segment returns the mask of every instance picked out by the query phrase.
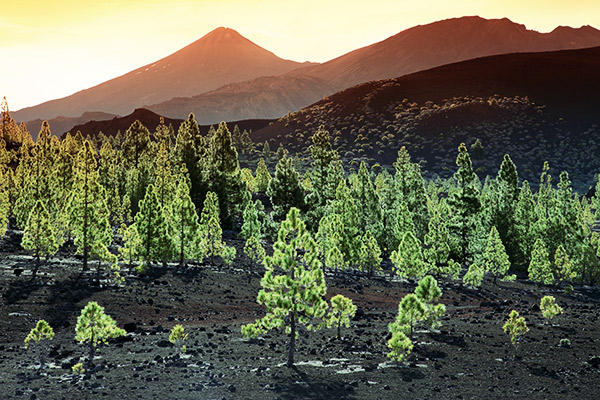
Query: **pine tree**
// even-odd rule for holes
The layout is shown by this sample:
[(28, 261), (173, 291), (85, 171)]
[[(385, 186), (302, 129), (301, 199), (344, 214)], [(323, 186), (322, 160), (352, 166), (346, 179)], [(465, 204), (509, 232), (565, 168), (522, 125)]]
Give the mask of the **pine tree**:
[(396, 202), (404, 201), (410, 211), (414, 226), (414, 230), (415, 236), (422, 241), (426, 233), (429, 220), (427, 205), (427, 200), (424, 181), (421, 174), (419, 165), (411, 162), (409, 153), (404, 146), (398, 152), (397, 160), (394, 164), (396, 172), (394, 178), (396, 194)]
[(368, 229), (362, 237), (358, 259), (358, 266), (364, 271), (368, 271), (369, 276), (372, 276), (374, 270), (381, 270), (381, 263), (382, 259), (381, 255), (381, 251), (375, 238)]
[(54, 255), (58, 249), (58, 245), (50, 221), (50, 217), (42, 202), (37, 200), (29, 216), (28, 221), (23, 234), (21, 245), (24, 249), (33, 251), (35, 259), (35, 266), (32, 272), (32, 282), (35, 278), (40, 265), (40, 258)]
[(479, 192), (476, 185), (476, 176), (473, 171), (472, 164), (465, 145), (461, 143), (456, 163), (459, 168), (454, 177), (457, 187), (450, 195), (448, 201), (452, 214), (452, 218), (449, 225), (449, 229), (451, 234), (455, 235), (458, 241), (459, 251), (457, 255), (462, 263), (466, 262), (471, 256), (468, 251), (470, 242), (475, 230), (475, 222), (480, 209)]
[(165, 213), (168, 211), (168, 207), (173, 203), (173, 195), (176, 191), (177, 183), (176, 178), (172, 172), (171, 163), (170, 164), (168, 149), (165, 143), (162, 143), (159, 148), (156, 158), (154, 173), (155, 177), (154, 185), (158, 198), (161, 207)]
[(341, 330), (342, 326), (349, 327), (350, 323), (350, 319), (354, 317), (357, 307), (353, 304), (352, 300), (342, 295), (338, 294), (330, 299), (331, 309), (328, 315), (326, 324), (328, 328), (335, 327), (337, 330), (337, 339), (341, 341)]
[(571, 281), (576, 278), (577, 274), (574, 266), (563, 246), (559, 245), (555, 253), (554, 262), (555, 269), (554, 273), (559, 283)]
[(152, 262), (161, 261), (172, 251), (172, 244), (171, 239), (168, 235), (167, 222), (157, 194), (154, 185), (149, 185), (144, 198), (140, 203), (139, 207), (139, 211), (135, 216), (135, 222), (142, 244), (141, 257), (145, 263), (141, 270), (149, 266)]
[(235, 248), (226, 246), (222, 239), (222, 229), (220, 225), (219, 214), (219, 207), (217, 195), (212, 192), (208, 192), (206, 196), (203, 209), (201, 214), (200, 225), (200, 246), (198, 252), (202, 257), (207, 256), (212, 258), (221, 256), (227, 264), (231, 264), (235, 256)]
[(255, 174), (255, 188), (257, 192), (265, 192), (267, 189), (270, 182), (272, 178), (266, 166), (265, 162), (262, 157), (258, 162)]
[(514, 225), (515, 239), (518, 244), (519, 252), (518, 263), (526, 265), (529, 263), (536, 239), (534, 235), (533, 227), (536, 221), (535, 201), (530, 189), (528, 182), (524, 181), (521, 187), (516, 205), (514, 211)]
[(536, 239), (531, 255), (531, 259), (528, 270), (529, 278), (532, 281), (538, 283), (542, 283), (546, 285), (551, 285), (554, 281), (554, 277), (551, 268), (548, 253), (542, 239)]
[(410, 210), (409, 210), (407, 205), (404, 201), (400, 201), (397, 206), (396, 213), (396, 217), (393, 232), (393, 234), (396, 238), (396, 242), (400, 243), (404, 237), (406, 233), (411, 233), (416, 236), (415, 232), (415, 228)]
[(273, 256), (265, 258), (265, 274), (261, 282), (262, 287), (257, 298), (258, 303), (267, 306), (267, 315), (254, 323), (242, 326), (242, 335), (249, 337), (255, 337), (259, 334), (274, 329), (285, 327), (290, 338), (288, 350), (287, 366), (292, 367), (294, 363), (294, 356), (298, 325), (306, 325), (308, 329), (313, 327), (312, 319), (322, 319), (325, 315), (327, 308), (327, 303), (323, 299), (327, 290), (321, 265), (317, 256), (316, 244), (299, 216), (299, 209), (291, 208), (279, 231), (277, 240), (273, 246)]
[(403, 278), (414, 278), (418, 279), (425, 275), (428, 269), (426, 264), (423, 259), (421, 245), (419, 241), (412, 232), (407, 232), (401, 242), (397, 250), (392, 252), (391, 259), (396, 268), (396, 273)]
[(100, 344), (106, 344), (108, 340), (114, 338), (125, 335), (125, 331), (117, 327), (115, 321), (108, 315), (104, 313), (104, 308), (94, 301), (90, 301), (82, 310), (80, 315), (77, 320), (77, 324), (75, 329), (76, 335), (74, 339), (81, 343), (88, 342), (89, 346), (88, 364), (92, 365), (96, 347)]
[(358, 224), (358, 206), (351, 194), (350, 190), (346, 184), (345, 179), (341, 179), (337, 188), (335, 200), (331, 203), (331, 213), (339, 215), (339, 220), (342, 228), (340, 234), (339, 249), (342, 253), (346, 264), (352, 265), (356, 265), (358, 261), (358, 252), (360, 248), (360, 240)]
[(395, 321), (389, 325), (389, 330), (393, 333), (400, 331), (406, 335), (412, 340), (414, 330), (418, 323), (422, 321), (426, 318), (427, 310), (425, 305), (417, 295), (412, 293), (404, 297), (399, 304), (398, 310), (398, 314)]
[(493, 226), (490, 231), (483, 256), (482, 265), (485, 271), (491, 272), (494, 277), (494, 283), (496, 283), (496, 279), (505, 275), (510, 266), (510, 262), (504, 246), (501, 240), (498, 232), (495, 226)]
[(246, 240), (244, 247), (244, 252), (250, 261), (249, 266), (249, 278), (253, 273), (253, 265), (259, 263), (263, 261), (266, 255), (265, 249), (262, 245), (260, 239), (253, 235)]
[(95, 151), (90, 141), (85, 141), (75, 163), (74, 169), (75, 173), (72, 193), (69, 202), (69, 227), (75, 238), (75, 243), (78, 253), (83, 255), (82, 275), (87, 269), (89, 256), (108, 256), (107, 248), (112, 241), (112, 232), (109, 221), (109, 211), (105, 201), (106, 196), (104, 190), (98, 181), (98, 176)]
[(352, 184), (352, 194), (357, 204), (361, 205), (358, 209), (358, 225), (363, 233), (370, 231), (376, 238), (380, 238), (383, 234), (383, 213), (380, 204), (379, 197), (376, 192), (373, 183), (367, 170), (366, 164), (362, 161), (359, 168), (358, 174)]
[(428, 275), (418, 282), (418, 286), (415, 290), (415, 294), (423, 303), (425, 307), (425, 313), (423, 318), (426, 322), (427, 326), (433, 329), (439, 327), (441, 324), (440, 318), (444, 315), (446, 308), (444, 304), (432, 304), (440, 299), (442, 292), (433, 276)]
[(463, 282), (468, 285), (474, 288), (477, 288), (481, 286), (485, 272), (484, 267), (480, 264), (474, 261), (469, 267), (466, 273), (463, 277)]
[(169, 151), (171, 147), (171, 140), (174, 136), (173, 128), (171, 125), (167, 126), (165, 124), (164, 117), (160, 116), (159, 125), (155, 128), (154, 138), (159, 147), (163, 146)]
[(169, 221), (171, 225), (170, 231), (173, 232), (173, 243), (175, 252), (179, 258), (179, 265), (183, 267), (187, 259), (191, 259), (195, 255), (195, 251), (197, 247), (198, 233), (200, 227), (198, 217), (195, 206), (190, 196), (190, 188), (186, 176), (180, 177), (171, 207), (171, 211)]
[(429, 231), (424, 240), (424, 258), (431, 266), (438, 276), (455, 276), (456, 271), (450, 269), (451, 264), (449, 263), (450, 247), (450, 240), (446, 222), (442, 220), (438, 210), (436, 209), (431, 214), (431, 218), (429, 222)]
[(304, 191), (300, 182), (298, 174), (293, 165), (293, 159), (283, 156), (277, 164), (275, 176), (271, 180), (266, 192), (270, 199), (273, 207), (273, 220), (278, 221), (283, 220), (291, 208), (294, 207), (301, 211), (305, 210)]
[(122, 145), (122, 149), (128, 164), (128, 166), (137, 168), (140, 160), (151, 148), (150, 134), (148, 130), (139, 120), (135, 120), (130, 127), (126, 130), (124, 140)]
[(248, 201), (246, 205), (243, 215), (243, 224), (240, 231), (239, 236), (242, 239), (248, 239), (253, 236), (259, 240), (262, 238), (261, 230), (261, 226), (260, 222), (258, 218), (258, 212), (255, 205), (252, 201)]
[[(130, 271), (132, 270), (134, 261), (139, 261), (142, 253), (142, 242), (139, 233), (135, 224), (131, 224), (128, 226), (123, 223), (117, 232), (122, 236), (123, 245), (119, 249), (119, 253), (121, 261), (126, 261), (129, 267)], [(143, 268), (138, 270), (138, 272), (142, 272)]]

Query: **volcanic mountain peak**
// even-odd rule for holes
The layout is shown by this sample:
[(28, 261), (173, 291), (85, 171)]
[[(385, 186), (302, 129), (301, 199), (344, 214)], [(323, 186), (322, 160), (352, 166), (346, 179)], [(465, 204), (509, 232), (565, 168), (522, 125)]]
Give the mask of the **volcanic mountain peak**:
[(182, 49), (164, 58), (94, 87), (78, 92), (73, 95), (14, 112), (15, 118), (27, 121), (35, 118), (50, 119), (62, 114), (70, 117), (80, 115), (86, 111), (94, 110), (123, 115), (128, 114), (141, 105), (159, 103), (175, 97), (198, 95), (218, 88), (227, 84), (254, 79), (261, 76), (280, 75), (305, 65), (301, 63), (282, 59), (247, 39), (234, 30), (222, 27), (214, 30)]

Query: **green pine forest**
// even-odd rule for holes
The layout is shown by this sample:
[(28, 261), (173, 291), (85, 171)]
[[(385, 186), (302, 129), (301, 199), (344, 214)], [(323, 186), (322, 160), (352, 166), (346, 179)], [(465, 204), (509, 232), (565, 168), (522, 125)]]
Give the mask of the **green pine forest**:
[[(482, 177), (475, 174), (466, 145), (458, 145), (454, 175), (449, 179), (424, 180), (419, 164), (412, 162), (408, 148), (401, 147), (392, 169), (372, 168), (363, 161), (357, 171), (347, 171), (323, 126), (313, 132), (309, 161), (299, 162), (282, 147), (272, 153), (267, 144), (253, 143), (248, 132), (234, 128), (232, 133), (224, 122), (202, 134), (192, 113), (176, 132), (164, 123), (149, 129), (136, 120), (122, 135), (83, 137), (80, 132), (66, 134), (62, 139), (52, 135), (47, 121), (43, 123), (35, 142), (24, 124), (17, 126), (4, 101), (0, 127), (0, 234), (10, 227), (23, 231), (21, 246), (35, 258), (32, 280), (48, 258), (70, 245), (82, 259), (79, 275), (94, 267), (97, 280), (109, 278), (119, 284), (130, 274), (142, 274), (150, 266), (196, 267), (207, 261), (241, 265), (251, 274), (268, 261), (282, 222), (295, 209), (315, 244), (317, 257), (326, 272), (348, 271), (417, 280), (431, 274), (439, 279), (462, 279), (465, 285), (478, 288), (485, 278), (495, 282), (523, 277), (540, 284), (555, 285), (570, 290), (574, 284), (594, 284), (600, 279), (600, 236), (593, 229), (600, 200), (599, 189), (591, 199), (577, 194), (572, 189), (567, 170), (552, 178), (547, 162), (537, 183), (519, 180), (518, 168), (506, 154), (496, 175)], [(263, 156), (253, 168), (240, 168), (239, 156), (249, 154)], [(223, 239), (223, 229), (245, 242), (242, 253)]]

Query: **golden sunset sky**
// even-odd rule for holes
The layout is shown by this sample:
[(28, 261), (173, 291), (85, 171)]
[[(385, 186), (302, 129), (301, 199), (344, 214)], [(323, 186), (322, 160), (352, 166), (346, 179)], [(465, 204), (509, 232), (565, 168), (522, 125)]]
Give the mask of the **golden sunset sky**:
[(230, 27), (254, 42), (281, 57), (298, 61), (326, 61), (352, 50), (384, 39), (412, 26), (467, 15), (477, 15), (487, 18), (508, 18), (540, 32), (549, 32), (559, 25), (578, 27), (588, 24), (600, 29), (600, 0), (450, 0), (312, 0), (296, 1), (274, 0), (222, 0), (218, 1), (192, 0), (36, 0), (2, 0), (0, 7), (0, 96), (6, 96), (12, 111), (52, 99), (63, 97), (120, 75), (169, 55), (220, 26)]

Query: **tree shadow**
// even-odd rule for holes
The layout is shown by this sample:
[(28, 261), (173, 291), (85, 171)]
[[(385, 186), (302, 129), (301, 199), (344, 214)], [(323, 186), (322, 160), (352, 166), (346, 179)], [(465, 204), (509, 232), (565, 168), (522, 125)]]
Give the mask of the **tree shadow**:
[(342, 381), (335, 380), (336, 376), (330, 374), (326, 377), (312, 376), (297, 366), (293, 366), (285, 371), (285, 376), (275, 378), (274, 390), (284, 399), (329, 399), (333, 398), (340, 399), (348, 399), (353, 398), (355, 392), (354, 388)]

